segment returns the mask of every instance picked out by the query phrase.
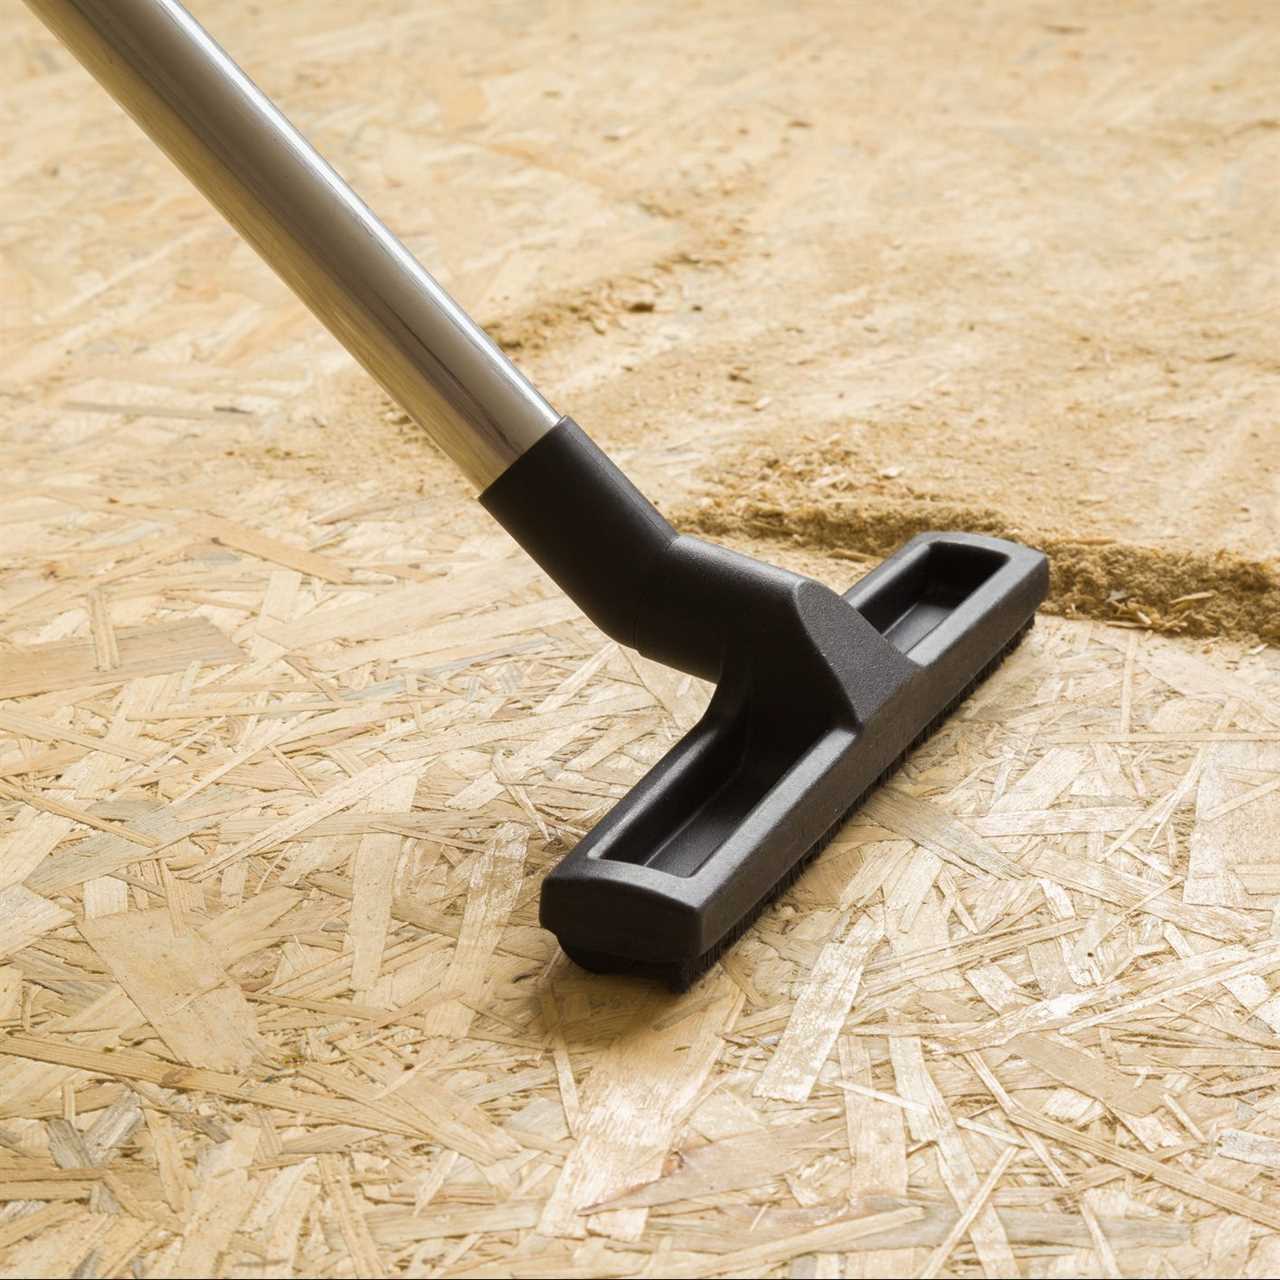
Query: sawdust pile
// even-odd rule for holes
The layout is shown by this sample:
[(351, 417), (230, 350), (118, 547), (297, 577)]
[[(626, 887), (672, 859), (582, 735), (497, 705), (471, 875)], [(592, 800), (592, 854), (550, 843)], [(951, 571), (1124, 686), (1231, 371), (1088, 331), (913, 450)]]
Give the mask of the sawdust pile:
[(828, 446), (786, 457), (767, 446), (747, 450), (737, 462), (720, 468), (694, 502), (672, 516), (679, 527), (710, 535), (784, 538), (826, 550), (876, 557), (889, 554), (906, 539), (925, 530), (961, 530), (1017, 539), (1044, 550), (1051, 558), (1052, 580), (1048, 609), (1061, 615), (1143, 626), (1162, 633), (1280, 641), (1280, 570), (1276, 565), (1220, 550), (1210, 553), (1145, 545), (1015, 521), (993, 507), (963, 505), (913, 490), (891, 473), (869, 478), (848, 449)]

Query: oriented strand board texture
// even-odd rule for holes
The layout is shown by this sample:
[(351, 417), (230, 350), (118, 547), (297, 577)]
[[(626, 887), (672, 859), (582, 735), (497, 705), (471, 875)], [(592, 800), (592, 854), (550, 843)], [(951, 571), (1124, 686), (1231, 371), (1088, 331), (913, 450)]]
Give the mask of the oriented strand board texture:
[[(2, 586), (29, 602), (14, 645), (29, 654), (126, 617), (137, 635), (200, 621), (221, 639), (180, 669), (136, 675), (104, 662), (1, 703), (0, 974), (0, 1262), (9, 1274), (557, 1275), (1196, 1274), (1223, 1266), (1264, 1274), (1279, 1246), (1280, 862), (1270, 837), (1280, 730), (1280, 667), (1271, 651), (1203, 650), (1127, 630), (1049, 619), (700, 985), (683, 997), (574, 970), (535, 924), (539, 878), (698, 713), (706, 689), (624, 653), (571, 612), (463, 497), (420, 499), (391, 482), (343, 495), (336, 480), (291, 493), (273, 480), (210, 496), (226, 519), (270, 535), (234, 550), (199, 534), (173, 541), (182, 513), (136, 512), (143, 495), (117, 477), (100, 493), (65, 489), (13, 529), (60, 547), (43, 608), (20, 556)], [(162, 443), (126, 427), (110, 447), (150, 479), (173, 465)], [(275, 562), (277, 543), (321, 554), (338, 573), (307, 574)], [(29, 491), (54, 488), (54, 462), (24, 462)], [(168, 548), (135, 569), (138, 539)]]
[[(351, 404), (352, 372), (317, 330), (18, 12), (5, 14), (0, 133), (7, 169), (0, 503), (0, 1276), (485, 1276), (1274, 1275), (1280, 1268), (1280, 659), (1273, 648), (1161, 639), (1138, 628), (1049, 619), (696, 988), (682, 996), (574, 970), (535, 924), (540, 877), (701, 711), (707, 690), (607, 643), (539, 576), (375, 395)], [(665, 501), (732, 444), (697, 422), (694, 365), (737, 368), (730, 394), (764, 413), (771, 392), (733, 363), (763, 332), (732, 292), (768, 270), (752, 232), (700, 222), (715, 201), (761, 195), (749, 172), (776, 133), (795, 138), (811, 188), (830, 176), (831, 121), (775, 94), (775, 63), (724, 80), (725, 41), (690, 75), (719, 106), (677, 120), (690, 148), (707, 129), (745, 149), (638, 195), (617, 162), (638, 122), (590, 119), (601, 155), (560, 154), (491, 105), (525, 98), (552, 112), (568, 80), (496, 65), (492, 40), (428, 70), (434, 99), (397, 134), (365, 103), (420, 104), (432, 24), (466, 35), (465, 11), (311, 1), (270, 10), (282, 32), (305, 9), (310, 34), (257, 43), (266, 87), (294, 86), (293, 107), (365, 188), (391, 198), (408, 237), (481, 310), (528, 310), (526, 356), (595, 405)], [(567, 50), (585, 9), (484, 11), (509, 37)], [(1130, 119), (1203, 86), (1191, 76), (1143, 89), (1100, 80), (1094, 107)], [(1242, 210), (1266, 111), (1222, 106)], [(666, 256), (658, 301), (630, 278), (541, 314), (549, 273), (570, 290)], [(808, 336), (771, 328), (778, 375), (813, 388)], [(457, 220), (413, 221), (425, 167), (446, 169)], [(862, 567), (803, 547), (757, 546), (841, 584)], [(1225, 84), (1269, 46), (1247, 32), (1227, 38), (1212, 63)], [(1034, 18), (1037, 50), (1080, 35), (1060, 14)], [(737, 12), (687, 7), (705, 40)], [(821, 48), (784, 49), (795, 85)], [(241, 7), (213, 0), (197, 9), (221, 30)], [(1260, 412), (1255, 382), (1240, 407), (1240, 445)], [(769, 217), (789, 226), (797, 196), (779, 187)], [(1193, 373), (1207, 397), (1230, 360)], [(900, 366), (884, 351), (859, 372), (875, 376)], [(1241, 513), (1242, 546), (1268, 526)], [(906, 366), (926, 395), (937, 370)], [(907, 6), (896, 42), (924, 20)], [(837, 407), (800, 397), (819, 421)]]

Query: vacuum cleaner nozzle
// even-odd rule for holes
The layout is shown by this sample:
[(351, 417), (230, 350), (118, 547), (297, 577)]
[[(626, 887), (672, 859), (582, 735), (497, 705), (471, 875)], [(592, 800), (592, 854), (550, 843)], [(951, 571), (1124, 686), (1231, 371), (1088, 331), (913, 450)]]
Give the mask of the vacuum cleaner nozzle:
[(606, 633), (658, 661), (717, 682), (703, 717), (543, 881), (540, 918), (572, 959), (594, 971), (652, 973), (679, 990), (688, 986), (830, 839), (846, 816), (1024, 635), (1048, 587), (1048, 560), (1040, 553), (1010, 541), (959, 533), (921, 533), (842, 596), (816, 581), (677, 533), (571, 420), (564, 419), (482, 494), (481, 501)]

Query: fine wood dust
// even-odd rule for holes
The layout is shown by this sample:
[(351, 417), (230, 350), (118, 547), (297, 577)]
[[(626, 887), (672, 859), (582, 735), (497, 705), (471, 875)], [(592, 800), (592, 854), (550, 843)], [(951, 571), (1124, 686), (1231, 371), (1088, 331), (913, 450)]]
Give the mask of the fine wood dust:
[[(964, 531), (1015, 539), (1045, 551), (1051, 561), (1049, 612), (1146, 627), (1161, 633), (1280, 641), (1280, 565), (1225, 550), (1204, 553), (1178, 548), (1153, 546), (1014, 519), (993, 507), (964, 505), (850, 471), (838, 445), (785, 456), (768, 446), (744, 451), (736, 462), (719, 468), (697, 498), (672, 515), (676, 525), (711, 536), (783, 539), (826, 551), (871, 558), (888, 555), (910, 537), (925, 530)], [(858, 474), (857, 493), (842, 491), (841, 476)]]

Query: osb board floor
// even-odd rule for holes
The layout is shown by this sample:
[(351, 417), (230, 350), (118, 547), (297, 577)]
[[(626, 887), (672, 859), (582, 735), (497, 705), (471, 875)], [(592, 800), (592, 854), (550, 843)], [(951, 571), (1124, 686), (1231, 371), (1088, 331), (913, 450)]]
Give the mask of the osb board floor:
[(75, 429), (9, 452), (17, 484), (3, 534), (3, 677), (0, 1110), (3, 1270), (10, 1275), (486, 1275), (1273, 1274), (1279, 1255), (1280, 944), (1272, 908), (1280, 899), (1280, 662), (1273, 650), (1199, 649), (1133, 631), (1045, 618), (1030, 640), (867, 808), (728, 958), (686, 996), (576, 971), (535, 924), (540, 876), (700, 711), (706, 691), (605, 642), (464, 499), (418, 498), (392, 480), (380, 488), (264, 481), (208, 497), (217, 519), (163, 505), (158, 479), (193, 486), (201, 465), (176, 448), (183, 424), (121, 427), (99, 485), (64, 475)]
[[(0, 536), (0, 1263), (10, 1275), (521, 1275), (1274, 1274), (1279, 1266), (1280, 864), (1280, 660), (1254, 643), (1170, 641), (1137, 629), (1045, 618), (1024, 648), (856, 820), (732, 954), (686, 997), (578, 973), (535, 926), (539, 877), (698, 713), (706, 692), (605, 643), (488, 525), (447, 473), (24, 16), (6, 12), (3, 146), (17, 178), (6, 187), (4, 483)], [(423, 252), (567, 401), (571, 395), (669, 505), (784, 398), (731, 350), (765, 353), (776, 376), (810, 389), (898, 363), (810, 367), (740, 294), (780, 246), (718, 224), (716, 210), (760, 197), (743, 159), (777, 80), (749, 76), (753, 45), (722, 39), (689, 76), (725, 107), (699, 153), (706, 118), (690, 106), (680, 139), (712, 166), (673, 178), (667, 208), (640, 205), (665, 122), (573, 120), (588, 155), (560, 155), (550, 112), (582, 75), (659, 65), (687, 28), (571, 9), (424, 12), (315, 2), (258, 13), (255, 70)], [(1199, 38), (1225, 82), (1269, 46), (1235, 5), (1212, 27), (1160, 24), (1163, 58)], [(805, 67), (786, 92), (815, 94), (786, 136), (823, 138), (800, 168), (816, 183), (840, 119), (817, 101), (833, 84)], [(1187, 509), (1206, 528), (1268, 459), (1231, 448)], [(756, 548), (840, 583), (861, 567), (813, 548)], [(448, 175), (467, 217), (422, 216), (424, 170)], [(1090, 33), (1038, 13), (1017, 28), (1039, 53)], [(883, 45), (961, 22), (905, 8), (876, 37)], [(245, 11), (228, 0), (197, 9), (230, 39)], [(688, 8), (705, 41), (729, 30), (728, 10)], [(462, 60), (431, 62), (435, 100), (422, 106), (423, 49), (449, 47)], [(820, 67), (823, 8), (794, 56)], [(693, 396), (695, 358), (735, 374)], [(1145, 98), (1173, 109), (1195, 74)], [(554, 155), (559, 177), (529, 184), (528, 166)], [(1105, 489), (1104, 518), (1128, 519), (1122, 493)], [(563, 52), (568, 28), (588, 36), (589, 56)], [(823, 432), (841, 409), (807, 400)], [(1246, 116), (1253, 99), (1225, 94), (1222, 111)], [(1272, 135), (1258, 125), (1231, 144), (1251, 148)], [(1141, 119), (1139, 85), (1114, 90)], [(768, 23), (747, 24), (740, 40), (769, 41)]]

